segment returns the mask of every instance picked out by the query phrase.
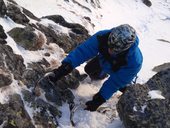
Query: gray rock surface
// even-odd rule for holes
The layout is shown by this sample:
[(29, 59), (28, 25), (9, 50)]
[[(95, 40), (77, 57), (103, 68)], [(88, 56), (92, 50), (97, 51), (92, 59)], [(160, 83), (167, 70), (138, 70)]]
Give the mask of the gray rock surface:
[(4, 17), (5, 16), (7, 11), (6, 6), (3, 0), (0, 0), (0, 17)]
[(1, 68), (5, 68), (11, 72), (12, 72), (12, 75), (13, 73), (15, 79), (19, 80), (23, 79), (21, 77), (23, 73), (26, 68), (23, 62), (24, 61), (22, 57), (22, 56), (15, 54), (14, 53), (11, 47), (7, 45), (4, 45), (0, 44), (0, 66)]
[[(142, 85), (138, 84), (128, 87), (126, 91), (121, 97), (117, 105), (117, 109), (121, 120), (122, 120), (125, 127), (126, 128), (169, 128), (170, 126), (170, 108), (169, 110), (170, 102), (170, 69), (168, 69), (160, 72), (159, 72), (150, 79), (146, 84)], [(149, 95), (150, 90), (151, 91), (160, 91), (162, 96), (165, 97), (162, 99), (158, 98), (154, 99), (152, 99)]]
[(9, 103), (1, 104), (0, 102), (0, 126), (3, 128), (34, 128), (36, 127), (32, 124), (31, 119), (24, 107), (23, 101), (22, 100), (20, 96), (21, 95), (13, 94), (15, 95), (11, 95), (9, 99)]
[(10, 85), (12, 82), (12, 77), (10, 73), (7, 69), (3, 68), (0, 68), (0, 87), (2, 87)]
[(28, 27), (22, 28), (17, 27), (15, 28), (14, 28), (7, 33), (14, 39), (17, 44), (21, 46), (27, 50), (31, 50), (33, 51), (41, 49), (43, 44), (45, 43), (45, 39), (44, 41), (42, 34), (41, 33), (37, 34), (35, 32), (33, 28), (32, 27)]

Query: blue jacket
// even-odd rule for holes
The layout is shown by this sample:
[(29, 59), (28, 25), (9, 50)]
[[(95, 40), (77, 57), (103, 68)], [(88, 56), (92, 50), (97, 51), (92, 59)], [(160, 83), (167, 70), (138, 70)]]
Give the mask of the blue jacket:
[(97, 35), (102, 35), (107, 33), (111, 31), (112, 30), (104, 30), (98, 32), (92, 36), (87, 40), (80, 45), (74, 50), (70, 52), (70, 53), (63, 61), (63, 62), (67, 62), (69, 63), (75, 68), (86, 61), (96, 56), (97, 55), (99, 55), (100, 61), (100, 66), (102, 67), (102, 71), (110, 75), (110, 76), (103, 84), (99, 92), (106, 100), (110, 98), (114, 92), (115, 92), (121, 88), (126, 86), (126, 85), (130, 83), (140, 70), (142, 65), (143, 58), (140, 50), (138, 47), (139, 41), (138, 36), (135, 42), (130, 48), (127, 54), (127, 65), (121, 67), (118, 71), (114, 72), (112, 70), (111, 64), (107, 61), (103, 61), (104, 59), (103, 55), (99, 52), (99, 42), (97, 38)]

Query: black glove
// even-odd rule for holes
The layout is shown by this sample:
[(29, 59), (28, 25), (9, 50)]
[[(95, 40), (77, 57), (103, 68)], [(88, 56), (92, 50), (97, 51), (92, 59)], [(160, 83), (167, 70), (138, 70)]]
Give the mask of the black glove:
[(51, 73), (47, 76), (50, 81), (55, 83), (56, 81), (68, 74), (73, 70), (73, 66), (72, 68), (71, 64), (67, 63), (63, 62), (65, 63), (61, 63), (63, 64), (58, 68), (53, 70), (52, 73)]
[(92, 100), (87, 102), (86, 101), (86, 106), (85, 110), (94, 111), (96, 111), (98, 107), (104, 103), (105, 102), (107, 101), (102, 97), (100, 93), (98, 91), (98, 93), (94, 95)]

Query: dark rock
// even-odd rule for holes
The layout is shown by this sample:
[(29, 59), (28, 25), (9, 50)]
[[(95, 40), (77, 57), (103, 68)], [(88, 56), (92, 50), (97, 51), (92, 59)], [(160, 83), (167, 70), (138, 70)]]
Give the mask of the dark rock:
[(66, 22), (64, 18), (62, 16), (58, 15), (50, 15), (52, 16), (47, 16), (42, 18), (47, 18), (54, 21), (56, 23), (65, 27), (70, 28), (72, 32), (69, 33), (69, 37), (68, 35), (59, 33), (57, 29), (56, 31), (54, 27), (53, 29), (53, 26), (46, 27), (40, 24), (36, 24), (39, 26), (39, 30), (43, 32), (47, 37), (48, 43), (53, 42), (57, 44), (62, 48), (64, 49), (64, 51), (68, 53), (81, 43), (86, 40), (89, 36), (88, 32), (83, 26), (79, 24), (71, 23)]
[(33, 108), (38, 108), (39, 110), (39, 112), (34, 113), (33, 117), (36, 125), (40, 126), (42, 128), (54, 128), (58, 126), (57, 119), (57, 118), (61, 117), (61, 112), (56, 108), (58, 107), (53, 106), (46, 102), (41, 99), (37, 99), (32, 105), (35, 107)]
[(153, 71), (158, 72), (162, 71), (163, 70), (168, 70), (166, 69), (170, 68), (170, 63), (164, 63), (164, 64), (157, 66), (153, 68)]
[(88, 32), (82, 25), (74, 23), (69, 23), (66, 21), (65, 20), (61, 15), (52, 15), (48, 16), (42, 17), (45, 18), (49, 19), (62, 26), (73, 29), (74, 30), (75, 29), (79, 29), (79, 32), (81, 29), (82, 33), (80, 34), (84, 34), (88, 35)]
[[(91, 13), (92, 12), (91, 9), (90, 9), (87, 7), (81, 4), (77, 1), (76, 0), (72, 0), (72, 2), (76, 4), (82, 8), (90, 12)], [(86, 1), (87, 3), (87, 0)]]
[(23, 90), (21, 91), (23, 96), (24, 101), (25, 101), (29, 103), (33, 103), (35, 100), (36, 96), (34, 95), (33, 94), (33, 93), (27, 90)]
[(7, 13), (7, 17), (8, 15), (14, 22), (25, 25), (29, 23), (30, 20), (25, 16), (26, 15), (22, 13), (21, 8), (20, 9), (17, 5), (13, 4), (10, 4), (10, 2), (7, 6), (7, 11), (8, 9)]
[(41, 49), (42, 45), (45, 43), (45, 39), (43, 38), (42, 34), (39, 33), (39, 35), (35, 34), (34, 30), (30, 27), (20, 28), (16, 27), (18, 28), (14, 28), (7, 33), (14, 39), (17, 44), (28, 50), (33, 50), (33, 51)]
[[(163, 39), (156, 39), (159, 41), (163, 42), (170, 43), (170, 41)], [(170, 18), (168, 17), (163, 20), (170, 20)]]
[(23, 102), (20, 96), (16, 94), (13, 94), (15, 95), (10, 96), (9, 103), (4, 104), (0, 104), (0, 119), (2, 123), (3, 121), (3, 126), (1, 125), (3, 128), (35, 128), (31, 121), (31, 119), (25, 109), (24, 106)]
[(22, 90), (23, 97), (25, 101), (29, 103), (31, 108), (33, 108), (35, 110), (39, 109), (38, 110), (40, 111), (34, 111), (33, 114), (33, 118), (36, 125), (40, 127), (41, 125), (41, 128), (47, 128), (51, 126), (52, 125), (53, 127), (57, 127), (57, 120), (60, 116), (61, 118), (61, 113), (56, 106), (54, 106), (46, 102), (42, 99), (35, 97), (35, 95), (29, 91), (27, 90)]
[(16, 5), (19, 5), (13, 0), (6, 0)]
[(38, 21), (40, 21), (40, 19), (38, 18), (32, 13), (28, 10), (24, 8), (21, 9), (23, 9), (23, 13), (32, 19)]
[[(67, 27), (70, 27), (72, 31), (72, 32), (69, 33), (69, 36), (63, 33), (64, 34), (59, 33), (58, 30), (54, 30), (56, 29), (52, 27), (54, 26), (50, 26), (50, 25), (47, 27), (41, 24), (37, 24), (38, 28), (39, 26), (38, 30), (39, 30), (45, 34), (47, 38), (47, 42), (50, 43), (52, 42), (57, 44), (58, 45), (67, 53), (74, 49), (77, 46), (84, 41), (89, 37), (87, 30), (81, 26), (77, 24), (71, 25)], [(58, 21), (59, 20), (61, 24), (64, 24), (62, 18), (59, 17)]]
[(170, 92), (169, 94), (170, 90), (170, 68), (166, 70), (163, 70), (159, 72), (155, 75), (149, 80), (148, 79), (147, 85), (149, 86), (150, 90), (160, 90), (165, 98), (169, 100), (170, 98)]
[(48, 103), (43, 100), (38, 98), (39, 99), (36, 99), (34, 103), (31, 105), (34, 105), (35, 108), (35, 105), (37, 109), (38, 108), (41, 110), (45, 109), (45, 110), (50, 112), (51, 116), (52, 114), (54, 119), (55, 118), (58, 117), (56, 118), (61, 117), (61, 113), (58, 109), (57, 106), (54, 106)]
[(31, 50), (32, 46), (34, 46), (36, 41), (36, 34), (32, 31), (27, 30), (23, 28), (15, 28), (8, 32), (8, 33), (15, 41), (17, 43), (24, 48), (29, 50), (30, 48)]
[(97, 8), (101, 8), (100, 3), (100, 1), (99, 0), (95, 0), (94, 2), (94, 0), (90, 0), (90, 2), (94, 8), (99, 7)]
[(6, 40), (0, 38), (0, 44), (3, 44), (1, 45), (6, 44), (7, 44)]
[(26, 68), (23, 62), (25, 61), (23, 60), (22, 56), (18, 55), (13, 53), (13, 51), (11, 47), (7, 45), (4, 45), (0, 44), (0, 66), (4, 68), (5, 68), (5, 65), (3, 64), (6, 64), (8, 70), (10, 70), (13, 74), (15, 79), (19, 80), (23, 79), (21, 77), (23, 73)]
[(65, 52), (69, 52), (72, 48), (73, 50), (73, 46), (70, 44), (74, 44), (74, 42), (65, 34), (57, 34), (54, 30), (49, 27), (43, 26), (45, 25), (37, 24), (39, 27), (38, 29), (45, 34), (47, 38), (47, 42), (48, 44), (52, 42), (53, 43), (55, 43), (61, 47)]
[(5, 4), (3, 0), (0, 0), (0, 17), (4, 17), (6, 15), (7, 9)]
[(7, 69), (3, 68), (0, 68), (0, 87), (2, 87), (10, 85), (12, 82), (12, 77), (10, 73)]
[(152, 5), (151, 1), (149, 0), (142, 0), (142, 1), (146, 6), (151, 7)]
[(48, 57), (50, 56), (50, 53), (45, 53), (44, 55)]
[(90, 22), (91, 22), (91, 18), (86, 16), (83, 17)]
[(74, 103), (74, 98), (75, 98), (72, 92), (70, 91), (72, 90), (66, 89), (61, 92), (62, 96), (62, 101), (66, 102), (66, 103), (70, 104)]
[(0, 25), (0, 39), (3, 40), (1, 39), (6, 39), (7, 37), (7, 36), (4, 31), (3, 26)]
[[(121, 97), (117, 105), (117, 109), (121, 120), (122, 120), (125, 127), (126, 128), (169, 128), (170, 126), (170, 108), (169, 110), (170, 102), (170, 85), (169, 87), (170, 79), (170, 69), (169, 69), (159, 72), (155, 75), (144, 85), (140, 85), (138, 84), (128, 87), (124, 94)], [(151, 99), (148, 94), (149, 91), (153, 91), (154, 90), (158, 90), (162, 93), (161, 95), (166, 99), (161, 99), (157, 98), (155, 99)]]
[[(45, 77), (40, 80), (37, 85), (36, 89), (37, 91), (37, 88), (41, 88), (45, 93), (45, 96), (48, 101), (52, 102), (57, 105), (61, 106), (62, 104), (62, 102), (73, 103), (74, 97), (74, 96), (70, 90), (67, 88), (76, 89), (79, 85), (79, 80), (80, 79), (76, 78), (77, 73), (73, 73), (71, 74), (66, 76), (59, 80), (55, 83), (53, 83), (48, 79)], [(75, 72), (74, 70), (73, 72)]]
[(46, 67), (46, 68), (50, 67), (50, 63), (44, 58), (38, 62), (37, 63)]
[(45, 73), (45, 69), (40, 65), (42, 64), (36, 63), (30, 63), (29, 65), (28, 63), (28, 68), (24, 71), (22, 77), (24, 80), (24, 84), (28, 85), (26, 86), (29, 87), (34, 87), (37, 82), (40, 78), (42, 78)]
[(59, 87), (55, 86), (54, 85), (54, 84), (47, 79), (45, 78), (44, 78), (40, 80), (37, 86), (39, 86), (43, 91), (44, 89), (46, 99), (51, 102), (55, 103), (56, 105), (61, 106), (62, 104), (62, 96), (60, 92), (61, 90)]

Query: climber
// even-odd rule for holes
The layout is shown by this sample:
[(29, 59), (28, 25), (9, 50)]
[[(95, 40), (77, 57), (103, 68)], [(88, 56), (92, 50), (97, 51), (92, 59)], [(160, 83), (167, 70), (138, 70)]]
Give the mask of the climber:
[(48, 75), (48, 79), (53, 82), (55, 82), (64, 76), (68, 74), (75, 68), (81, 64), (87, 62), (86, 66), (84, 68), (85, 71), (89, 76), (92, 80), (101, 80), (107, 78), (103, 84), (98, 93), (96, 93), (90, 101), (86, 102), (86, 110), (94, 111), (101, 105), (107, 101), (112, 95), (114, 93), (118, 90), (124, 92), (128, 84), (130, 84), (133, 79), (141, 69), (143, 59), (142, 54), (138, 46), (139, 42), (138, 37), (134, 28), (127, 24), (121, 25), (108, 30), (104, 30), (100, 31), (93, 35), (88, 39), (72, 51), (69, 54), (62, 62), (61, 66), (58, 68), (53, 70), (52, 73), (54, 75)]

